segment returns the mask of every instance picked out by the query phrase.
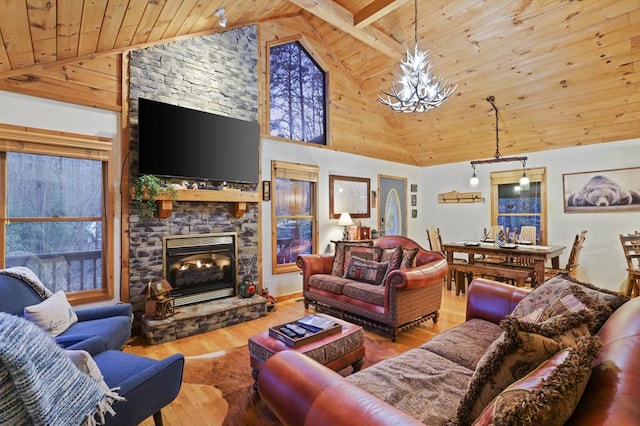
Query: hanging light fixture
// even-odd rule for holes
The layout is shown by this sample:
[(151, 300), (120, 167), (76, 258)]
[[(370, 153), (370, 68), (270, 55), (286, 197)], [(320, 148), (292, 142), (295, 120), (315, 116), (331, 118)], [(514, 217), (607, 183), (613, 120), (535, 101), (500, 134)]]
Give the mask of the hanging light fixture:
[(530, 186), (530, 181), (526, 174), (526, 162), (528, 157), (524, 156), (504, 157), (499, 153), (499, 132), (498, 109), (495, 104), (495, 96), (487, 96), (486, 101), (490, 103), (495, 113), (496, 151), (494, 155), (494, 158), (482, 160), (474, 160), (470, 162), (473, 169), (473, 174), (469, 182), (471, 188), (476, 189), (479, 184), (479, 179), (476, 175), (475, 169), (477, 164), (483, 164), (507, 162), (517, 161), (522, 163), (523, 169), (523, 174), (519, 181), (520, 190), (528, 190)]
[(521, 190), (526, 191), (530, 189), (530, 181), (527, 175), (526, 174), (525, 164), (523, 161), (523, 174), (521, 178), (519, 180), (519, 185)]
[(472, 165), (473, 170), (473, 174), (469, 182), (471, 189), (477, 189), (479, 186), (479, 179), (476, 175), (475, 169), (475, 165)]
[(215, 11), (215, 16), (217, 16), (220, 18), (219, 25), (219, 26), (224, 27), (226, 27), (227, 23), (227, 19), (225, 15), (226, 12), (224, 8), (220, 8)]
[(382, 90), (387, 99), (379, 95), (377, 99), (397, 112), (424, 112), (439, 106), (450, 96), (458, 85), (450, 86), (448, 80), (432, 76), (432, 63), (428, 58), (430, 51), (420, 51), (418, 47), (417, 0), (414, 0), (414, 7), (415, 16), (414, 27), (415, 44), (413, 56), (407, 49), (407, 61), (401, 61), (402, 74), (399, 81), (402, 87), (399, 91), (392, 84), (391, 93)]

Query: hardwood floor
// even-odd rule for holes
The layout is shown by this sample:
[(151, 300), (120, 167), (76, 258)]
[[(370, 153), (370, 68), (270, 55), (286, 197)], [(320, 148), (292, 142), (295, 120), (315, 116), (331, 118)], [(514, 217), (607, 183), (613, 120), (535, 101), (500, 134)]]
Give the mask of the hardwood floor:
[[(189, 356), (193, 356), (216, 352), (246, 345), (249, 337), (271, 326), (295, 320), (307, 314), (300, 298), (277, 303), (277, 310), (260, 319), (157, 345), (147, 345), (140, 337), (136, 338), (126, 347), (124, 351), (153, 358), (160, 359), (177, 352)], [(227, 406), (217, 389), (206, 385), (183, 384), (179, 395), (175, 401), (162, 410), (164, 426), (221, 425), (226, 414)], [(445, 289), (438, 324), (428, 321), (399, 333), (396, 343), (399, 353), (418, 346), (439, 333), (464, 322), (466, 307), (466, 295), (455, 296), (455, 290), (449, 291)], [(365, 328), (365, 333), (369, 339), (389, 339), (384, 333)], [(143, 422), (142, 426), (154, 426), (151, 416)]]

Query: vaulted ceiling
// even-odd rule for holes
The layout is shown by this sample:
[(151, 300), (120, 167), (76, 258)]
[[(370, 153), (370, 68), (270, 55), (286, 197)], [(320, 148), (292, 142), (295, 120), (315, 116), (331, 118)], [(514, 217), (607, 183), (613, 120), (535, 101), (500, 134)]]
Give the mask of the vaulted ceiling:
[[(492, 94), (500, 111), (500, 153), (507, 155), (636, 138), (640, 137), (640, 2), (636, 0), (420, 0), (418, 6), (418, 48), (430, 51), (435, 73), (459, 85), (454, 95), (439, 108), (425, 113), (397, 113), (376, 102), (377, 95), (397, 80), (400, 62), (414, 45), (414, 2), (410, 0), (70, 0), (4, 0), (0, 2), (0, 89), (115, 110), (121, 109), (122, 54), (128, 50), (252, 24), (263, 25), (294, 17), (302, 18), (355, 83), (356, 90), (341, 95), (364, 99), (369, 106), (360, 114), (363, 120), (384, 120), (394, 134), (388, 144), (406, 163), (424, 166), (492, 157), (496, 149), (493, 110), (484, 98)], [(365, 149), (366, 140), (341, 144), (336, 137), (331, 148), (389, 159), (386, 152), (370, 152)], [(214, 11), (224, 6), (229, 25), (223, 30)]]

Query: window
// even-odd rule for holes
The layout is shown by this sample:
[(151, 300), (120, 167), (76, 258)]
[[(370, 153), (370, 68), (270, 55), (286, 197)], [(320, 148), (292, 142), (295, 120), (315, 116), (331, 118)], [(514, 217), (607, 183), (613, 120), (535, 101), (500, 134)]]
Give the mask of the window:
[(313, 143), (326, 146), (326, 81), (324, 72), (298, 41), (271, 46), (269, 50), (270, 124), (270, 135), (278, 137)]
[(274, 274), (297, 271), (296, 258), (299, 254), (309, 254), (317, 252), (316, 191), (318, 176), (318, 166), (272, 161), (272, 177), (274, 184), (272, 203), (272, 227), (275, 231), (275, 237), (272, 241), (272, 256), (273, 260), (272, 269)]
[(491, 172), (492, 196), (492, 225), (500, 225), (511, 233), (515, 230), (519, 233), (522, 226), (536, 226), (537, 244), (546, 244), (546, 168), (526, 169), (526, 173), (530, 180), (530, 190), (520, 190), (518, 183), (523, 170), (496, 172)]
[[(0, 170), (5, 178), (0, 182), (0, 216), (3, 225), (0, 229), (0, 267), (28, 266), (52, 292), (63, 290), (73, 302), (87, 302), (113, 297), (112, 283), (107, 283), (105, 265), (111, 264), (107, 241), (102, 237), (107, 235), (106, 196), (109, 160), (111, 143), (102, 138), (78, 140), (77, 136), (42, 133), (35, 136), (41, 140), (33, 142), (35, 130), (31, 129), (23, 141), (12, 132), (13, 139), (0, 146)], [(0, 139), (4, 137), (2, 125), (0, 129)]]

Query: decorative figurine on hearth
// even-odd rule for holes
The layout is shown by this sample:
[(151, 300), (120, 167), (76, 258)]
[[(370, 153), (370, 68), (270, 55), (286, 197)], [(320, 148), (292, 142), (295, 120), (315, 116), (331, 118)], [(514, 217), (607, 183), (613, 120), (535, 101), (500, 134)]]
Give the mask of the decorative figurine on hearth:
[(272, 312), (276, 310), (276, 304), (277, 302), (275, 298), (269, 294), (269, 292), (268, 288), (264, 287), (263, 286), (262, 292), (262, 296), (267, 299), (267, 305), (266, 303), (267, 310), (268, 312)]
[(175, 314), (175, 307), (174, 298), (169, 296), (172, 288), (168, 281), (163, 279), (154, 283), (150, 281), (147, 287), (143, 290), (143, 294), (146, 296), (145, 309), (145, 316), (158, 319), (164, 319)]
[(256, 281), (252, 281), (242, 280), (240, 284), (239, 285), (239, 295), (244, 298), (248, 298), (252, 297), (256, 294), (257, 286), (255, 282)]

